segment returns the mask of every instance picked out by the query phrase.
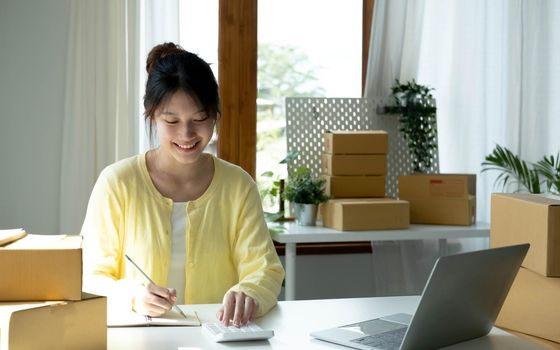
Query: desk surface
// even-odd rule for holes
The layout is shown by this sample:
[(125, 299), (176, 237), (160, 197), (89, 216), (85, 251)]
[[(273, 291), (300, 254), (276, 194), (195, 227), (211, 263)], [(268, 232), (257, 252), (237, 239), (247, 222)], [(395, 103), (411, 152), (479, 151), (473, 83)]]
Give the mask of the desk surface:
[[(347, 324), (400, 312), (413, 313), (419, 300), (419, 296), (339, 299), (280, 302), (270, 313), (256, 321), (261, 327), (275, 330), (275, 336), (268, 341), (219, 344), (213, 342), (202, 333), (200, 327), (156, 327), (110, 328), (108, 332), (108, 350), (125, 349), (155, 349), (159, 350), (185, 348), (190, 350), (205, 349), (249, 348), (253, 350), (270, 349), (337, 349), (344, 350), (349, 348), (320, 341), (308, 336), (311, 331)], [(480, 349), (536, 350), (543, 348), (499, 329), (495, 328), (487, 336), (446, 348), (455, 350)], [(219, 307), (219, 304), (181, 306), (188, 312), (196, 311), (202, 322), (215, 322), (215, 314)]]
[(480, 222), (470, 226), (430, 225), (416, 225), (412, 224), (408, 229), (384, 230), (360, 231), (339, 231), (321, 226), (303, 226), (290, 222), (282, 225), (286, 230), (271, 232), (272, 239), (277, 242), (282, 243), (310, 243), (333, 242), (365, 241), (402, 240), (433, 239), (470, 238), (479, 237), (489, 237), (489, 224)]

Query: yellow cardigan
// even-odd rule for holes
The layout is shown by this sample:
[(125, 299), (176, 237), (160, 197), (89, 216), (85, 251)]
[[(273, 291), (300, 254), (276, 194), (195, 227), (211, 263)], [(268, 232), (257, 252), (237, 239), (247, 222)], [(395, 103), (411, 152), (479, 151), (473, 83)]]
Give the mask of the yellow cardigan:
[[(239, 167), (213, 157), (215, 173), (210, 186), (199, 199), (187, 203), (188, 226), (186, 236), (186, 276), (185, 303), (221, 303), (225, 293), (230, 290), (241, 291), (255, 299), (259, 306), (257, 316), (263, 315), (275, 305), (284, 276), (284, 270), (273, 245), (263, 215), (261, 203), (257, 188), (251, 177)], [(108, 296), (109, 305), (131, 307), (133, 289), (147, 280), (123, 257), (127, 253), (157, 285), (166, 286), (171, 250), (171, 222), (172, 200), (161, 195), (154, 186), (147, 170), (145, 153), (118, 162), (104, 169), (97, 181), (92, 192), (81, 234), (84, 238), (83, 249), (83, 289), (88, 292)]]

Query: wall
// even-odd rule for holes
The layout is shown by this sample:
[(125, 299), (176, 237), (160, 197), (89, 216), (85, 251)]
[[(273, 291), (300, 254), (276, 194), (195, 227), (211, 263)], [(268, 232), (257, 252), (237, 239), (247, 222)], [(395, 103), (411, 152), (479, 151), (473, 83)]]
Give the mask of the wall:
[(65, 70), (68, 28), (69, 0), (0, 0), (0, 207), (0, 228), (22, 227), (32, 233), (58, 233), (61, 147), (65, 81)]

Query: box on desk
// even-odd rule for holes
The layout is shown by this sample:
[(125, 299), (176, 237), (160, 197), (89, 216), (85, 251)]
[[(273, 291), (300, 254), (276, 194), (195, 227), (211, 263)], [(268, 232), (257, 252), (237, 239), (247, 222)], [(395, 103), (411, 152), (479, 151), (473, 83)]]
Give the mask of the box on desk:
[(522, 267), (519, 271), (499, 314), (496, 323), (497, 326), (555, 341), (560, 343), (560, 304), (558, 301), (560, 294), (560, 278), (554, 278), (546, 277)]
[(84, 293), (82, 301), (15, 302), (0, 302), (0, 350), (47, 349), (107, 349), (107, 298)]
[(45, 235), (29, 235), (15, 242), (0, 248), (0, 301), (26, 301), (35, 300), (39, 301), (54, 300), (80, 300), (81, 296), (82, 276), (82, 237), (59, 235), (55, 236)]
[(383, 154), (346, 155), (336, 155), (324, 153), (322, 156), (322, 163), (321, 172), (326, 175), (386, 175), (387, 171), (387, 155)]
[(385, 197), (385, 183), (386, 177), (384, 176), (373, 175), (361, 176), (333, 176), (325, 175), (324, 178), (326, 179), (325, 188), (325, 193), (332, 198), (350, 198)]
[(523, 262), (522, 266), (545, 276), (560, 277), (560, 197), (555, 198), (536, 194), (507, 194), (493, 193), (491, 201), (491, 226), (490, 243), (491, 247), (496, 247), (524, 243), (530, 243), (530, 248)]
[(331, 154), (387, 154), (388, 150), (388, 136), (387, 132), (380, 130), (372, 130), (368, 131), (334, 131), (328, 132), (323, 134), (324, 144), (324, 152)]
[(414, 224), (466, 225), (473, 225), (476, 221), (476, 175), (472, 174), (414, 174), (416, 175), (399, 176), (398, 179), (399, 198), (410, 202), (411, 213), (410, 214), (410, 222)]
[(539, 337), (538, 337), (517, 331), (512, 330), (504, 327), (499, 327), (505, 330), (509, 333), (529, 341), (530, 342), (538, 345), (546, 349), (552, 350), (556, 350), (560, 349), (560, 343), (555, 342)]
[(321, 205), (321, 209), (323, 221), (323, 225), (341, 231), (363, 230), (392, 229), (409, 228), (409, 204), (405, 201), (386, 198), (353, 198), (351, 199), (332, 199)]

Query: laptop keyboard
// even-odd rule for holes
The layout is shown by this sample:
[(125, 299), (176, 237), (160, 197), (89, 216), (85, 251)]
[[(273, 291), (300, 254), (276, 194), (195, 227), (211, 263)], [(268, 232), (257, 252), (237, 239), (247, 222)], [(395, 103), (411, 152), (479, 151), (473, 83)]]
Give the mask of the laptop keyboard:
[(353, 342), (363, 345), (370, 346), (373, 348), (387, 350), (398, 350), (401, 344), (407, 329), (407, 327), (403, 327), (395, 330), (388, 331), (374, 335), (366, 336), (361, 338), (350, 340)]

